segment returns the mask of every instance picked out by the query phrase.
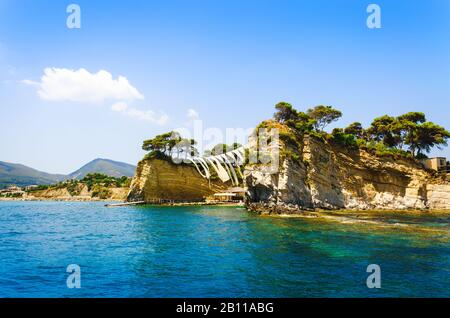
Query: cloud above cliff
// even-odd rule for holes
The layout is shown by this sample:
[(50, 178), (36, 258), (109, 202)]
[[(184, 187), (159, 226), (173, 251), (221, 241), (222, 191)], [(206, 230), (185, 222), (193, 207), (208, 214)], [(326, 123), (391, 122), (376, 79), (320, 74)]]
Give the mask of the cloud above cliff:
[(183, 124), (187, 127), (192, 127), (194, 124), (194, 122), (200, 119), (200, 115), (199, 114), (195, 109), (191, 108), (190, 107), (187, 111), (186, 116), (186, 120)]
[(195, 120), (199, 119), (199, 113), (195, 110), (191, 108), (192, 109), (188, 109), (187, 118), (190, 120)]
[(113, 111), (121, 113), (133, 118), (143, 121), (160, 125), (164, 125), (168, 122), (169, 118), (166, 114), (162, 113), (158, 114), (151, 110), (141, 110), (133, 107), (129, 107), (125, 102), (119, 102), (112, 105), (111, 108)]
[(86, 103), (100, 103), (109, 100), (125, 100), (129, 101), (136, 100), (143, 100), (144, 96), (123, 76), (119, 76), (114, 80), (112, 74), (105, 70), (101, 70), (96, 73), (91, 73), (83, 68), (77, 70), (73, 70), (64, 68), (46, 68), (40, 82), (36, 82), (26, 79), (21, 82), (25, 84), (38, 86), (38, 96), (42, 99), (48, 101), (64, 101)]
[(156, 112), (152, 110), (142, 110), (128, 105), (138, 100), (144, 100), (144, 96), (131, 84), (127, 78), (123, 76), (119, 76), (115, 79), (109, 71), (101, 70), (96, 73), (92, 73), (83, 68), (77, 70), (73, 70), (65, 68), (49, 68), (44, 68), (44, 73), (39, 81), (35, 81), (28, 79), (21, 80), (21, 84), (37, 87), (37, 94), (41, 100), (52, 102), (72, 102), (88, 104), (100, 104), (106, 102), (112, 102), (111, 110), (128, 116), (135, 119), (159, 125), (163, 125), (167, 123), (170, 118), (162, 112)]

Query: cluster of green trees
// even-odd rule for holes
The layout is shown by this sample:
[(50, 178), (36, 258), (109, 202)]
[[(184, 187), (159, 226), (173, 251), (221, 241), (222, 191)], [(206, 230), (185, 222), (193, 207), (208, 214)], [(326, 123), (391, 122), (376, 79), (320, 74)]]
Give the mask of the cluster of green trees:
[[(374, 151), (379, 154), (400, 154), (413, 156), (418, 158), (425, 157), (433, 147), (440, 147), (446, 145), (450, 134), (446, 129), (432, 122), (427, 121), (423, 112), (410, 112), (396, 117), (385, 115), (374, 119), (369, 128), (364, 128), (361, 123), (355, 122), (344, 128), (334, 128), (331, 134), (325, 132), (325, 128), (342, 117), (342, 112), (330, 106), (320, 105), (309, 109), (305, 112), (296, 110), (290, 103), (280, 102), (275, 107), (276, 111), (274, 115), (275, 120), (288, 126), (298, 133), (312, 135), (329, 140), (349, 148), (365, 148)], [(144, 141), (142, 149), (148, 151), (146, 158), (158, 157), (163, 159), (180, 158), (186, 158), (200, 155), (196, 147), (197, 143), (194, 139), (183, 138), (178, 132), (171, 131)], [(205, 156), (221, 154), (236, 149), (242, 145), (235, 143), (228, 145), (221, 143), (204, 152)]]
[(27, 189), (26, 192), (33, 192), (46, 190), (50, 188), (52, 186), (50, 185), (37, 185), (37, 186)]
[(242, 146), (242, 145), (236, 142), (229, 145), (221, 143), (218, 144), (211, 148), (213, 149), (209, 150), (205, 150), (204, 153), (205, 156), (211, 156), (223, 154), (237, 149)]
[(275, 106), (276, 110), (273, 118), (279, 122), (284, 123), (290, 127), (301, 133), (311, 134), (326, 138), (342, 145), (353, 148), (362, 146), (382, 152), (400, 153), (408, 151), (410, 155), (420, 158), (426, 157), (426, 153), (429, 153), (433, 147), (440, 147), (446, 145), (450, 134), (445, 128), (427, 120), (423, 112), (410, 112), (396, 117), (385, 115), (374, 119), (370, 126), (367, 129), (363, 128), (361, 123), (355, 122), (344, 128), (335, 128), (330, 135), (324, 131), (325, 127), (342, 117), (342, 112), (330, 106), (319, 105), (304, 112), (298, 111), (290, 104), (285, 102), (280, 102)]
[(130, 177), (123, 176), (119, 178), (109, 176), (99, 173), (89, 173), (91, 174), (87, 174), (84, 178), (80, 180), (81, 183), (86, 184), (89, 190), (95, 185), (99, 185), (107, 187), (127, 187), (130, 185), (131, 181)]
[(79, 195), (82, 189), (82, 185), (86, 185), (89, 191), (93, 190), (92, 191), (92, 197), (98, 197), (104, 199), (108, 197), (110, 193), (108, 188), (113, 187), (129, 187), (131, 182), (131, 178), (125, 176), (118, 178), (109, 176), (99, 173), (93, 173), (86, 175), (82, 180), (68, 180), (52, 185), (41, 185), (30, 189), (26, 191), (30, 193), (51, 189), (55, 189), (54, 190), (66, 188), (69, 193), (73, 196)]
[[(146, 158), (158, 158), (162, 159), (183, 158), (198, 156), (200, 151), (196, 148), (197, 140), (184, 138), (177, 132), (172, 131), (158, 135), (152, 139), (145, 140), (142, 145), (142, 149), (149, 152), (146, 156)], [(204, 156), (219, 155), (236, 149), (242, 146), (236, 142), (229, 145), (221, 143), (216, 145), (209, 150), (204, 150)]]
[(178, 132), (173, 131), (158, 135), (152, 139), (144, 140), (142, 148), (143, 150), (148, 151), (150, 156), (161, 155), (165, 156), (169, 158), (175, 157), (179, 158), (182, 157), (186, 158), (189, 156), (194, 156), (198, 155), (198, 149), (194, 146), (198, 143), (193, 139), (182, 138), (182, 136)]
[(306, 113), (295, 109), (291, 104), (284, 102), (280, 102), (275, 107), (277, 111), (274, 115), (276, 121), (287, 124), (290, 127), (302, 132), (323, 132), (325, 127), (331, 123), (339, 119), (342, 115), (342, 113), (330, 106), (320, 105), (310, 109), (308, 109)]
[(0, 193), (0, 197), (5, 198), (18, 198), (22, 197), (22, 193)]
[(79, 195), (82, 189), (82, 185), (86, 185), (89, 191), (91, 191), (91, 196), (102, 199), (106, 199), (110, 197), (111, 193), (110, 188), (113, 187), (129, 187), (131, 182), (131, 178), (124, 176), (118, 178), (109, 176), (99, 173), (91, 173), (86, 175), (83, 179), (79, 180), (72, 180), (66, 181), (65, 186), (68, 192), (73, 196)]

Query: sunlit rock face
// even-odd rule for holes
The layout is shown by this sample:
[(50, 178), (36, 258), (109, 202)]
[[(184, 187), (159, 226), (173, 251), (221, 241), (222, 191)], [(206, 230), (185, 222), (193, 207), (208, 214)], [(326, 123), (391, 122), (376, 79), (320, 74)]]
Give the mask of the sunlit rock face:
[[(450, 209), (450, 184), (434, 176), (415, 160), (401, 157), (394, 158), (390, 156), (380, 157), (360, 149), (350, 150), (317, 138), (297, 136), (279, 123), (268, 122), (268, 125), (278, 125), (281, 137), (277, 149), (280, 153), (277, 170), (272, 163), (261, 164), (257, 162), (247, 163), (244, 168), (243, 174), (246, 191), (245, 201), (248, 208), (262, 213), (297, 213), (307, 210), (321, 209), (388, 210), (405, 210)], [(152, 202), (160, 199), (165, 200), (198, 201), (229, 188), (231, 184), (223, 183), (217, 177), (210, 180), (203, 178), (193, 165), (175, 163), (155, 158), (142, 160), (138, 166), (128, 194), (128, 201), (141, 201)], [(251, 137), (247, 146), (250, 154), (257, 145), (256, 137)]]
[[(360, 210), (375, 209), (403, 210), (410, 209), (450, 209), (450, 185), (444, 181), (435, 178), (414, 160), (388, 157), (379, 157), (362, 150), (346, 150), (339, 146), (333, 145), (313, 137), (308, 137), (301, 141), (301, 147), (295, 154), (295, 160), (289, 157), (281, 158), (280, 170), (274, 175), (266, 165), (248, 165), (243, 173), (247, 191), (246, 205), (249, 209), (264, 213), (295, 213), (310, 209), (356, 209)], [(286, 146), (281, 142), (281, 148)]]
[(247, 192), (246, 201), (250, 203), (256, 203), (260, 202), (278, 204), (286, 204), (297, 205), (304, 208), (313, 208), (313, 200), (311, 190), (305, 182), (307, 170), (304, 165), (285, 160), (281, 172), (276, 174), (271, 173), (269, 168), (263, 165), (256, 165), (247, 167), (244, 172), (244, 178), (246, 185)]
[(223, 183), (216, 179), (209, 180), (202, 177), (193, 166), (185, 164), (176, 164), (167, 160), (155, 159), (144, 159), (139, 163), (134, 177), (131, 184), (127, 200), (131, 202), (142, 201), (151, 202), (157, 200), (198, 201), (202, 200), (206, 197), (229, 187), (229, 185)]
[(427, 187), (427, 194), (428, 204), (431, 209), (450, 209), (450, 184), (428, 184)]

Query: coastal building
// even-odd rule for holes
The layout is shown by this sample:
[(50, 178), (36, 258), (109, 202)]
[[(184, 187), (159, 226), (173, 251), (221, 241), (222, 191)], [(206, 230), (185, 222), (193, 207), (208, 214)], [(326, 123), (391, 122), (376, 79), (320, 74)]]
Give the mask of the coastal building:
[(0, 194), (3, 196), (21, 196), (25, 193), (20, 187), (14, 186), (10, 186), (6, 189), (0, 190)]
[(3, 193), (9, 192), (11, 193), (15, 192), (19, 192), (23, 190), (19, 187), (15, 186), (9, 186), (8, 188), (1, 190), (0, 191)]
[(436, 157), (432, 158), (428, 158), (421, 160), (422, 164), (426, 167), (425, 168), (432, 170), (439, 171), (445, 170), (447, 166), (447, 162), (445, 157)]
[(239, 200), (243, 200), (245, 195), (245, 189), (241, 187), (234, 187), (227, 190), (227, 191), (235, 194), (235, 197), (239, 199)]
[(234, 187), (228, 189), (224, 192), (214, 194), (214, 198), (216, 201), (225, 202), (230, 202), (243, 201), (245, 193), (245, 189), (240, 187)]
[(218, 193), (214, 194), (214, 197), (215, 201), (226, 202), (230, 202), (234, 201), (235, 194), (234, 193), (226, 192), (220, 192), (222, 193)]

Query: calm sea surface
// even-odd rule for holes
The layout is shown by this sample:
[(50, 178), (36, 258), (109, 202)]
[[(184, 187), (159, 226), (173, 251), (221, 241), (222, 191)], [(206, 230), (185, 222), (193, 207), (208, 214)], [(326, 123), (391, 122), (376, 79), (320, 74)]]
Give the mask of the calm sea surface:
[[(106, 208), (102, 203), (20, 202), (0, 202), (0, 297), (330, 297), (374, 297), (401, 296), (450, 297), (450, 214), (409, 213), (405, 214), (373, 213), (362, 212), (356, 216), (339, 212), (328, 218), (281, 218), (259, 217), (241, 208), (229, 207), (132, 207)], [(81, 268), (81, 289), (70, 289), (65, 285), (68, 274), (66, 269), (69, 264), (78, 264)], [(381, 268), (381, 289), (369, 289), (366, 285), (368, 264), (378, 264)]]

